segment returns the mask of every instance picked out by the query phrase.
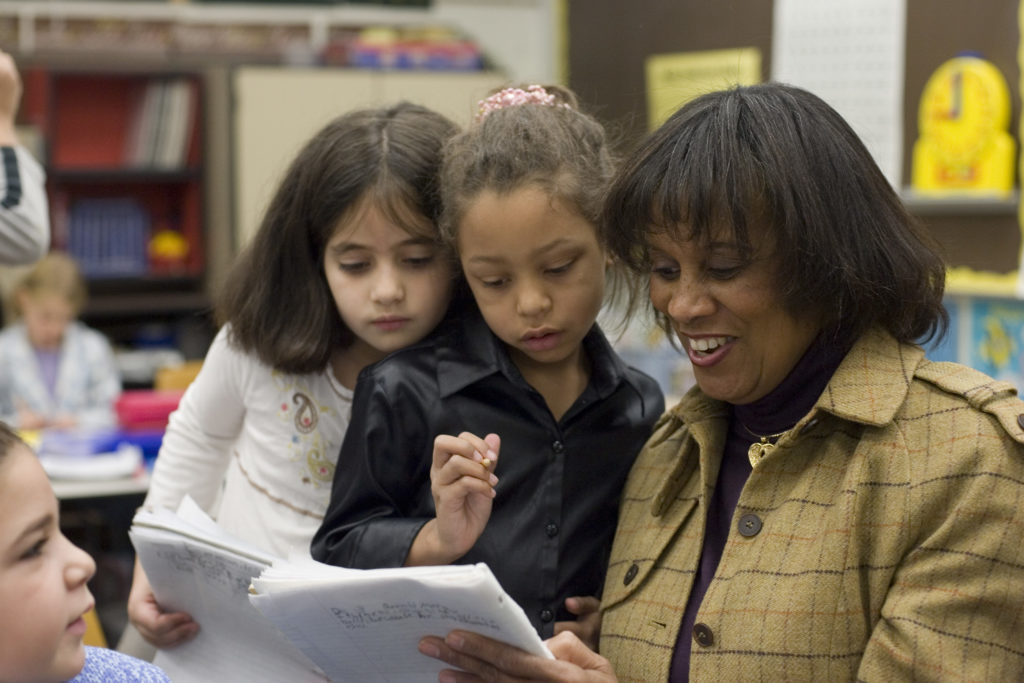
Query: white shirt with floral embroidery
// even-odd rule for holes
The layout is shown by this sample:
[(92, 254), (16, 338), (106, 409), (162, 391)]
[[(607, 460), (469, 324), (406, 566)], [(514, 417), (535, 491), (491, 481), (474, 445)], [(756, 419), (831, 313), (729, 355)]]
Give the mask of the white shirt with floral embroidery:
[(228, 343), (228, 325), (217, 333), (199, 373), (172, 414), (155, 465), (145, 505), (176, 508), (186, 493), (216, 518), (223, 529), (280, 557), (294, 550), (308, 555), (310, 540), (320, 524), (329, 499), (339, 449), (349, 422), (352, 393), (338, 382), (329, 368), (310, 375), (290, 375), (277, 371)]

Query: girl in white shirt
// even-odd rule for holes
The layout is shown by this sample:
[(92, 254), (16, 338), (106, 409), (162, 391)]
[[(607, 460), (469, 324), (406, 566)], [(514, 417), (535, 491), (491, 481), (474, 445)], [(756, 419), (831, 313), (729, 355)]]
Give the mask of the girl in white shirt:
[[(390, 108), (356, 111), (335, 119), (310, 140), (288, 168), (254, 239), (232, 268), (217, 313), (224, 324), (210, 348), (200, 372), (171, 417), (155, 466), (145, 505), (175, 507), (187, 493), (234, 535), (282, 557), (294, 549), (306, 553), (328, 502), (339, 448), (348, 424), (352, 390), (362, 368), (427, 335), (444, 318), (458, 272), (442, 246), (435, 221), (438, 214), (437, 175), (443, 143), (456, 132), (456, 126), (440, 114), (404, 102)], [(158, 647), (172, 647), (193, 637), (199, 627), (187, 613), (162, 611), (141, 568), (137, 563), (128, 603), (129, 619), (147, 641)]]

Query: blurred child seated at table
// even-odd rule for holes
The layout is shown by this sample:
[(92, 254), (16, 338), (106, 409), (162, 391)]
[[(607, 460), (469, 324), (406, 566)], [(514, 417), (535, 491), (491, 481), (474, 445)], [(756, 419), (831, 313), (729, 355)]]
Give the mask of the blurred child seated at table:
[(114, 405), (121, 392), (121, 383), (110, 342), (101, 334), (76, 320), (88, 296), (85, 282), (74, 259), (62, 252), (49, 252), (15, 285), (12, 295), (13, 310), (21, 319), (0, 331), (0, 419), (20, 430), (114, 427), (117, 421)]
[(31, 449), (5, 424), (0, 421), (0, 623), (4, 624), (4, 635), (0, 640), (0, 681), (71, 681), (77, 683), (120, 681), (135, 683), (168, 683), (168, 677), (155, 666), (109, 649), (83, 646), (87, 615), (95, 604), (87, 584), (97, 570), (93, 559), (64, 536), (59, 525), (58, 504), (47, 476)]

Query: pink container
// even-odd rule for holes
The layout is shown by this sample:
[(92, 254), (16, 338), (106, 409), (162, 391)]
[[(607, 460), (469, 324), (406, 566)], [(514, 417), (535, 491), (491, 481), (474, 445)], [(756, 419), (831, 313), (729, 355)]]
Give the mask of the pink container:
[(116, 408), (120, 425), (125, 429), (131, 430), (142, 429), (162, 429), (166, 427), (169, 414), (176, 409), (185, 390), (125, 390), (116, 403)]

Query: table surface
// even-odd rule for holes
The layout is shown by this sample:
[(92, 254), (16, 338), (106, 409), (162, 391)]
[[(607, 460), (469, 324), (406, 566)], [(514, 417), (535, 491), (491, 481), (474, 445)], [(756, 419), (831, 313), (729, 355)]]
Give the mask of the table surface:
[(62, 479), (50, 479), (57, 498), (63, 500), (79, 498), (107, 497), (145, 493), (148, 489), (150, 477), (148, 470), (142, 469), (133, 476), (113, 479), (82, 480)]

